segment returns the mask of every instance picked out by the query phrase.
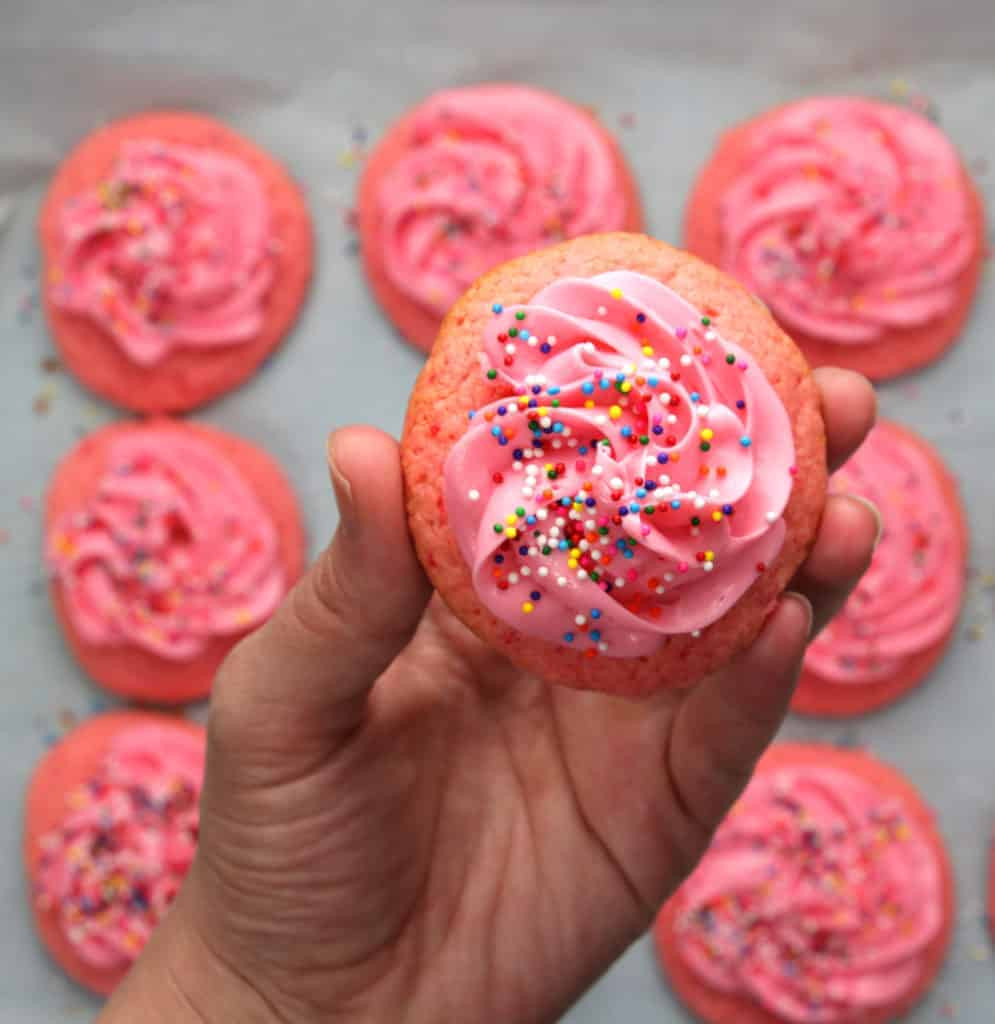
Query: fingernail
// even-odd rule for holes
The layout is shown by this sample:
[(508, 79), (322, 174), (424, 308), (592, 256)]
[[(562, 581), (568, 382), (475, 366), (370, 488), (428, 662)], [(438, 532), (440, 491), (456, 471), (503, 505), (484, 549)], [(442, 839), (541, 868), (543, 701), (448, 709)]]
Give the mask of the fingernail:
[(792, 591), (786, 591), (782, 596), (782, 601), (791, 601), (796, 603), (802, 611), (805, 617), (806, 625), (805, 632), (806, 640), (812, 636), (814, 619), (814, 613), (812, 604), (807, 597), (800, 593)]
[(355, 527), (352, 488), (350, 483), (337, 464), (335, 454), (335, 434), (328, 438), (326, 449), (329, 472), (335, 495), (339, 513), (340, 524), (347, 532)]
[(850, 500), (860, 504), (870, 511), (874, 518), (876, 523), (876, 531), (873, 548), (876, 549), (881, 539), (883, 531), (883, 522), (881, 514), (879, 510), (875, 504), (866, 498), (860, 495), (847, 493), (846, 497)]

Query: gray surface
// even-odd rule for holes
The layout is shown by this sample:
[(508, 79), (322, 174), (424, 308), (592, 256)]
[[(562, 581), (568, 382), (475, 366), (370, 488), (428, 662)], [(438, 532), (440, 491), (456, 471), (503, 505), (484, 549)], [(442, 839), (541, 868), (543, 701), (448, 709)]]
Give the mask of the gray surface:
[[(70, 143), (105, 118), (164, 104), (203, 109), (228, 119), (285, 160), (309, 188), (321, 251), (312, 301), (285, 349), (247, 387), (201, 413), (201, 417), (264, 444), (284, 465), (297, 488), (315, 549), (335, 525), (322, 454), (327, 429), (361, 419), (397, 432), (420, 357), (395, 339), (365, 291), (344, 218), (358, 175), (347, 156), (355, 128), (377, 136), (392, 116), (433, 88), (487, 78), (518, 79), (544, 85), (596, 107), (619, 135), (644, 190), (649, 228), (663, 239), (677, 240), (682, 200), (718, 129), (771, 103), (814, 91), (888, 92), (897, 76), (921, 87), (937, 102), (943, 124), (970, 160), (994, 157), (995, 21), (991, 2), (864, 1), (845, 14), (820, 3), (696, 3), (692, 12), (632, 3), (609, 13), (601, 3), (491, 3), (406, 3), (407, 14), (377, 3), (139, 3), (134, 0), (0, 0), (0, 406), (5, 436), (0, 456), (0, 528), (10, 535), (0, 546), (0, 708), (0, 1021), (27, 1024), (91, 1019), (96, 1004), (51, 967), (34, 940), (21, 888), (19, 842), (22, 795), (31, 767), (55, 734), (101, 699), (66, 654), (50, 614), (41, 579), (39, 501), (49, 472), (78, 436), (115, 416), (63, 374), (44, 374), (40, 362), (53, 352), (36, 305), (34, 222), (43, 184)], [(935, 369), (881, 389), (882, 409), (936, 442), (963, 479), (973, 532), (972, 564), (978, 571), (955, 647), (932, 682), (898, 707), (846, 726), (791, 720), (785, 733), (798, 738), (862, 743), (902, 767), (935, 805), (953, 853), (959, 887), (957, 936), (943, 978), (913, 1020), (991, 1021), (995, 1016), (995, 975), (983, 923), (985, 862), (995, 803), (992, 784), (993, 638), (987, 574), (995, 572), (994, 347), (987, 343), (995, 309), (990, 269), (976, 313), (962, 345)], [(686, 1020), (659, 978), (644, 940), (567, 1017), (569, 1024), (613, 1020), (644, 1024)], [(355, 386), (366, 370), (376, 368), (381, 384), (372, 395)], [(36, 396), (51, 400), (47, 415), (32, 412)], [(979, 170), (981, 184), (991, 198), (990, 178)], [(750, 10), (739, 25), (729, 11)]]

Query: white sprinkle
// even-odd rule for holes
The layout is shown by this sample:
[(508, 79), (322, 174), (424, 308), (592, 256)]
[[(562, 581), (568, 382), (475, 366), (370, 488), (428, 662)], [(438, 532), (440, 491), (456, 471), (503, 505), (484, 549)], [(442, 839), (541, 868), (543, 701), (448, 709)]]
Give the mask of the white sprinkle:
[(568, 447), (572, 448), (576, 448), (579, 443), (577, 439), (573, 437), (570, 437), (567, 442)]
[(480, 496), (479, 490), (472, 489), (468, 492), (468, 496), (471, 501), (475, 501), (479, 500)]
[(688, 354), (685, 354), (680, 357), (680, 364), (685, 367), (687, 367), (691, 365), (693, 361), (692, 357)]
[(671, 364), (669, 358), (663, 357), (658, 360), (658, 364), (660, 368), (665, 369), (669, 369)]
[(665, 589), (662, 585), (657, 587), (655, 591), (657, 595), (661, 595), (665, 594)]
[(677, 415), (671, 414), (667, 416), (666, 421), (668, 425), (672, 425), (677, 424), (678, 420)]
[(516, 350), (515, 344), (511, 343), (505, 344), (505, 350), (508, 355), (514, 355)]
[(700, 535), (700, 527), (691, 527), (691, 536), (696, 537)]
[(699, 638), (701, 635), (701, 631), (699, 628), (698, 630), (694, 630), (691, 634), (692, 638)]
[(666, 405), (670, 402), (672, 397), (670, 393), (663, 392), (659, 396), (659, 400), (662, 405)]
[(606, 652), (608, 649), (608, 644), (601, 640), (598, 644), (598, 650), (601, 652)]
[(703, 405), (697, 406), (697, 415), (702, 418), (707, 418), (710, 414), (710, 407)]
[(699, 510), (705, 507), (706, 501), (703, 497), (697, 497), (694, 501), (694, 507)]
[(537, 476), (539, 472), (539, 467), (533, 464), (526, 467), (525, 471), (527, 476), (532, 477)]
[(541, 417), (539, 422), (542, 427), (547, 428), (551, 426), (552, 422), (551, 418), (548, 416)]
[(603, 475), (604, 469), (601, 465), (596, 465), (592, 467), (591, 472), (592, 476), (598, 476)]
[(531, 568), (527, 566), (522, 566), (520, 572), (523, 577), (527, 577), (531, 575)]
[(675, 578), (674, 574), (669, 572), (664, 574), (664, 578), (665, 582), (672, 582)]
[(703, 562), (703, 569), (706, 573), (711, 572), (714, 568), (714, 563), (710, 561)]
[(709, 497), (713, 499), (718, 499), (720, 496), (720, 490), (712, 488), (709, 493)]
[(623, 488), (624, 484), (621, 478), (617, 477), (610, 478), (609, 485), (613, 490), (619, 490)]
[(582, 539), (577, 546), (579, 550), (583, 551), (587, 551), (590, 547), (590, 543), (586, 539)]
[[(544, 578), (549, 575), (549, 568), (544, 565), (537, 568), (537, 576)], [(533, 552), (530, 550), (530, 554)]]
[[(558, 526), (552, 526), (549, 531), (549, 536), (556, 539), (560, 534), (560, 530)], [(556, 521), (559, 522), (559, 520)]]
[(568, 582), (567, 578), (563, 576), (559, 576), (557, 579), (557, 584), (561, 587), (565, 587)]
[(566, 525), (566, 520), (561, 516), (556, 516), (555, 522), (557, 526), (562, 527)]
[(708, 329), (704, 334), (705, 340), (710, 341), (715, 341), (718, 337), (716, 332), (712, 329)]
[(551, 347), (556, 345), (557, 341), (556, 337), (552, 335), (549, 335), (546, 340)]
[(513, 572), (508, 575), (508, 582), (511, 584), (515, 584), (519, 582), (519, 575)]
[(562, 441), (558, 439), (554, 439), (552, 443), (553, 449), (561, 449), (563, 445)]
[(531, 557), (537, 557), (539, 554), (539, 548), (535, 546), (531, 546), (528, 550), (528, 555)]
[(592, 550), (590, 553), (591, 558), (596, 561), (600, 561), (602, 557), (602, 553), (596, 550)]
[(523, 467), (523, 463), (520, 461), (515, 461), (512, 466), (513, 470), (518, 472), (522, 471)]
[(614, 580), (614, 586), (617, 588), (621, 588), (625, 586), (625, 581), (623, 577), (619, 577)]
[(522, 496), (526, 498), (531, 498), (534, 496), (535, 492), (533, 488), (528, 486), (524, 486), (521, 490)]
[(665, 486), (671, 483), (671, 479), (669, 475), (663, 474), (658, 478), (658, 482), (661, 486)]
[(603, 306), (599, 306), (597, 309), (597, 314), (602, 317), (607, 315), (607, 309)]
[(587, 620), (585, 616), (581, 614), (575, 616), (574, 622), (578, 626), (582, 626), (586, 624)]
[(548, 510), (544, 508), (537, 510), (536, 515), (537, 519), (541, 521), (547, 520), (548, 514)]
[(607, 417), (602, 414), (595, 416), (594, 422), (598, 425), (604, 425), (607, 421)]
[(529, 347), (537, 347), (538, 343), (538, 340), (534, 335), (529, 337), (528, 342)]
[(578, 578), (582, 580), (587, 578), (587, 574), (586, 570), (582, 569), (578, 569), (576, 574)]
[(766, 515), (767, 522), (772, 524), (777, 521), (780, 517), (778, 513), (774, 512), (768, 512)]
[(582, 347), (585, 351), (590, 352), (595, 352), (596, 348), (593, 342), (586, 342)]

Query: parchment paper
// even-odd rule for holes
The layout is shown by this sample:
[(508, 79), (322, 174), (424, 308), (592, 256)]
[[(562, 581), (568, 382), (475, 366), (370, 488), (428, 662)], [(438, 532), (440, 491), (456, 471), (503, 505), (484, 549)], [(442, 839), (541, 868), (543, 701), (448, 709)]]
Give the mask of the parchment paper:
[[(35, 761), (63, 730), (106, 702), (68, 656), (50, 613), (41, 570), (40, 498), (55, 463), (81, 435), (121, 414), (95, 400), (49, 362), (54, 353), (39, 312), (35, 218), (45, 181), (69, 146), (104, 119), (165, 105), (201, 109), (228, 120), (287, 162), (308, 188), (320, 246), (316, 286), (307, 310), (286, 346), (251, 384), (200, 413), (200, 417), (265, 445), (289, 472), (305, 511), (314, 551), (328, 538), (335, 516), (321, 453), (328, 428), (363, 420), (397, 432), (421, 356), (397, 340), (366, 292), (347, 220), (363, 147), (407, 106), (437, 87), (486, 79), (521, 80), (547, 87), (596, 108), (618, 135), (642, 185), (651, 233), (678, 242), (683, 198), (720, 129), (771, 104), (815, 92), (855, 91), (928, 104), (963, 152), (990, 201), (993, 193), (986, 159), (995, 161), (995, 11), (990, 0), (779, 4), (766, 0), (662, 4), (571, 2), (319, 2), (86, 0), (0, 0), (0, 512), (0, 884), (0, 1021), (21, 1024), (89, 1020), (98, 1005), (52, 966), (35, 940), (24, 895), (20, 842), (23, 791)], [(989, 269), (972, 322), (960, 346), (931, 370), (880, 389), (882, 410), (934, 440), (962, 479), (973, 532), (971, 593), (953, 650), (929, 684), (896, 707), (846, 725), (791, 719), (786, 736), (867, 746), (903, 769), (935, 805), (954, 858), (959, 891), (957, 935), (944, 974), (913, 1020), (995, 1021), (995, 974), (984, 920), (986, 863), (995, 807), (993, 784), (995, 498), (995, 289)], [(571, 1024), (618, 1020), (638, 1024), (686, 1020), (655, 969), (650, 943), (644, 939), (565, 1018)], [(381, 385), (372, 393), (358, 385), (375, 368)]]

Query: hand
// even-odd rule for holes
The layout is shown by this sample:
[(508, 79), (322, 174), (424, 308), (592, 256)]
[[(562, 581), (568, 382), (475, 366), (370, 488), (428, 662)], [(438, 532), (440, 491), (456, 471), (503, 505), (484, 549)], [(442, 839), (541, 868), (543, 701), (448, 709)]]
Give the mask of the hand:
[[(109, 1008), (105, 1020), (134, 1020), (136, 1007), (147, 1006), (143, 1020), (261, 1021), (526, 1022), (554, 1020), (651, 922), (659, 906), (691, 869), (783, 720), (810, 631), (829, 620), (868, 565), (879, 526), (874, 510), (860, 500), (831, 496), (812, 554), (750, 651), (687, 694), (664, 693), (639, 703), (542, 684), (488, 650), (433, 598), (407, 535), (397, 444), (372, 428), (351, 428), (332, 437), (328, 455), (341, 518), (334, 541), (270, 622), (234, 649), (214, 685), (199, 852), (171, 915)], [(842, 371), (819, 371), (831, 464), (836, 467), (858, 446), (874, 419), (874, 394), (863, 379)], [(153, 1010), (168, 998), (174, 1009), (160, 1018)]]

